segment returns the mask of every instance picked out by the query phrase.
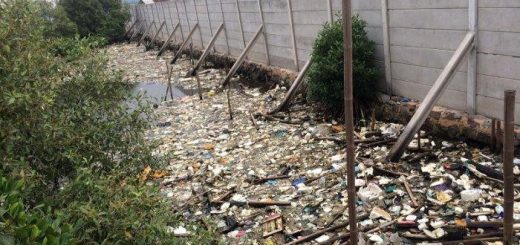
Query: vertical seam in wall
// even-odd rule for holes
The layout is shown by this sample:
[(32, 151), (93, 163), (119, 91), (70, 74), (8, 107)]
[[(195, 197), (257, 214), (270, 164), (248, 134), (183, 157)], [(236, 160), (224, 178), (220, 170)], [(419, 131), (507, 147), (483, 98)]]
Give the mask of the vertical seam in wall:
[(267, 65), (270, 65), (270, 61), (268, 44), (267, 37), (267, 33), (264, 20), (264, 16), (262, 7), (261, 0), (257, 0), (258, 4), (260, 17), (261, 19), (261, 23), (263, 27), (264, 47), (265, 45), (266, 61)]
[(181, 44), (184, 40), (185, 39), (183, 30), (182, 25), (180, 14), (180, 11), (178, 9), (177, 1), (173, 2), (175, 3), (175, 7), (177, 14), (178, 22), (180, 26), (181, 36), (182, 40)]
[(292, 43), (294, 54), (294, 59), (296, 70), (297, 71), (299, 71), (299, 63), (297, 49), (295, 34), (293, 19), (292, 11), (292, 7), (291, 0), (287, 0), (287, 4), (288, 8), (287, 7), (289, 18), (289, 22), (291, 29), (291, 35)]
[(225, 19), (222, 6), (222, 0), (218, 0), (219, 2), (220, 9), (221, 11), (222, 21), (224, 24), (224, 31), (226, 42), (227, 51), (227, 55), (230, 55), (229, 38), (228, 40), (227, 28), (225, 23)]
[(203, 50), (204, 48), (204, 41), (202, 35), (202, 28), (200, 26), (201, 26), (199, 22), (198, 12), (195, 0), (193, 0), (193, 4), (195, 12), (196, 18), (196, 20), (199, 25), (199, 28), (198, 29), (201, 42), (201, 46)]

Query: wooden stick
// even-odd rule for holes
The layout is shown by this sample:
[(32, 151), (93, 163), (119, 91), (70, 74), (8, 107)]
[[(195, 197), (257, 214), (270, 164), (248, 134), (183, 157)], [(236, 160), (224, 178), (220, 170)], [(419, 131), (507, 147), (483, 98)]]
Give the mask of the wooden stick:
[(174, 64), (180, 56), (186, 46), (194, 33), (199, 26), (197, 22), (192, 29), (189, 34), (179, 48), (179, 49), (170, 62), (170, 64)]
[(245, 56), (246, 56), (262, 32), (264, 27), (263, 25), (260, 25), (258, 29), (252, 38), (242, 52), (224, 79), (221, 84), (221, 88), (225, 88), (225, 87), (230, 81), (232, 77), (237, 71), (244, 61)]
[(288, 105), (293, 96), (295, 95), (297, 90), (302, 83), (303, 83), (305, 75), (312, 63), (310, 59), (309, 59), (305, 65), (299, 73), (297, 77), (291, 86), (285, 97), (278, 107), (267, 113), (269, 114), (273, 114), (285, 109)]
[(419, 205), (416, 200), (415, 196), (414, 196), (412, 191), (410, 187), (410, 185), (407, 181), (405, 177), (401, 178), (407, 192), (410, 197), (413, 204), (413, 207), (418, 207)]
[(504, 202), (504, 234), (503, 239), (505, 245), (513, 245), (514, 239), (513, 241), (514, 233), (513, 229), (514, 201), (514, 180), (515, 178), (513, 172), (514, 164), (513, 166), (514, 150), (514, 137), (515, 133), (514, 130), (515, 96), (516, 92), (513, 90), (504, 91), (504, 123), (503, 158)]
[(194, 66), (186, 75), (186, 77), (193, 76), (195, 76), (197, 71), (198, 70), (209, 53), (214, 46), (215, 42), (216, 42), (217, 38), (223, 29), (224, 28), (224, 24), (222, 23), (218, 28), (216, 32), (211, 39), (203, 53), (200, 57), (196, 64)]
[(291, 202), (279, 201), (270, 201), (272, 200), (266, 201), (243, 201), (245, 202), (237, 201), (233, 201), (233, 199), (230, 203), (234, 205), (241, 206), (248, 205), (246, 206), (256, 207), (275, 206), (290, 206), (291, 204)]
[(163, 45), (159, 51), (157, 55), (157, 57), (161, 56), (163, 54), (171, 40), (174, 35), (179, 28), (180, 27), (180, 23), (177, 23), (167, 39), (163, 44)]
[(196, 81), (197, 83), (199, 98), (201, 100), (203, 100), (202, 91), (202, 89), (199, 76), (198, 74), (195, 74)]
[(340, 224), (339, 224), (313, 233), (286, 244), (287, 245), (293, 245), (306, 242), (318, 237), (327, 232), (332, 231), (345, 227), (349, 225), (349, 222), (345, 222)]
[(137, 47), (139, 47), (143, 41), (147, 36), (149, 32), (151, 29), (152, 25), (156, 24), (154, 23), (156, 22), (151, 22), (148, 27), (143, 34), (143, 35), (139, 41), (138, 40)]
[(467, 32), (467, 34), (436, 81), (411, 119), (400, 136), (397, 142), (391, 150), (387, 158), (388, 161), (397, 162), (404, 153), (409, 143), (415, 134), (421, 127), (427, 118), (434, 106), (441, 96), (447, 87), (448, 83), (455, 72), (457, 67), (463, 59), (473, 43), (475, 32)]
[(248, 112), (250, 119), (253, 125), (256, 129), (257, 130), (259, 130), (259, 126), (257, 125), (256, 120), (252, 113), (250, 112)]

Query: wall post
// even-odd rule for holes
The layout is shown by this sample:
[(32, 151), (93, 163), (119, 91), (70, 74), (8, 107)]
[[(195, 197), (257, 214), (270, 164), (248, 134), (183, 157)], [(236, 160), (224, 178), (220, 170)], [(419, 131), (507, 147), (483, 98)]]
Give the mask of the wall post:
[(383, 34), (384, 52), (385, 74), (386, 87), (386, 91), (388, 95), (392, 95), (392, 77), (391, 62), (390, 39), (389, 25), (388, 4), (388, 0), (381, 0), (382, 20)]
[(466, 112), (471, 115), (474, 115), (476, 112), (476, 101), (477, 73), (477, 54), (478, 32), (478, 0), (469, 0), (468, 5), (468, 18), (469, 30), (475, 32), (475, 37), (473, 42), (472, 47), (468, 54), (467, 85), (467, 99)]

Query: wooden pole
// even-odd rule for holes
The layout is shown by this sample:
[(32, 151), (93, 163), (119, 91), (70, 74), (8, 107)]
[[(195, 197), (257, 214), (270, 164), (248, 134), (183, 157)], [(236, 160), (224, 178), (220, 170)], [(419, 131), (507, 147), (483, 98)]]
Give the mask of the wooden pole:
[(139, 23), (138, 27), (136, 29), (132, 34), (128, 41), (126, 42), (129, 43), (140, 33), (142, 29), (145, 24), (144, 22), (140, 23)]
[(195, 65), (186, 75), (186, 77), (192, 76), (196, 75), (197, 70), (198, 70), (207, 56), (214, 45), (217, 38), (219, 34), (222, 30), (224, 26), (224, 24), (221, 24), (214, 35), (213, 36), (203, 53)]
[(180, 56), (182, 52), (188, 43), (194, 33), (198, 27), (198, 23), (196, 23), (192, 29), (189, 34), (181, 45), (179, 49), (175, 55), (172, 59), (170, 63), (170, 64), (174, 64)]
[(355, 156), (354, 127), (353, 104), (353, 81), (352, 60), (353, 56), (352, 37), (352, 23), (351, 0), (343, 0), (342, 3), (343, 31), (344, 66), (344, 100), (345, 122), (346, 135), (347, 143), (346, 148), (347, 170), (348, 206), (350, 232), (350, 236), (349, 240), (351, 245), (358, 245), (358, 236), (356, 204), (355, 171)]
[(128, 30), (126, 32), (124, 36), (125, 37), (127, 37), (136, 25), (137, 24), (137, 20), (135, 20)]
[(263, 25), (261, 25), (258, 29), (255, 34), (249, 42), (236, 61), (232, 67), (227, 75), (222, 82), (221, 87), (224, 88), (228, 84), (231, 79), (231, 78), (236, 72), (243, 62), (245, 57), (256, 41), (263, 30)]
[(149, 31), (150, 31), (152, 26), (155, 22), (151, 22), (148, 26), (148, 27), (143, 34), (143, 35), (137, 44), (137, 47), (139, 47), (144, 40), (148, 35)]
[(289, 102), (292, 98), (296, 92), (298, 88), (304, 80), (303, 79), (312, 62), (311, 63), (311, 59), (310, 58), (299, 73), (297, 78), (295, 80), (291, 86), (284, 99), (279, 106), (272, 110), (272, 111), (268, 112), (268, 114), (273, 114), (285, 109), (288, 106)]
[(504, 139), (503, 150), (504, 195), (504, 236), (503, 240), (505, 245), (514, 245), (513, 240), (514, 232), (513, 228), (514, 200), (514, 180), (515, 178), (513, 173), (514, 143), (514, 124), (515, 102), (515, 90), (509, 90), (504, 92), (504, 130), (503, 139)]
[[(207, 17), (209, 25), (211, 37), (212, 36), (214, 35), (213, 28), (210, 15), (209, 10), (208, 2), (209, 1), (205, 0), (205, 5)], [(212, 48), (215, 53), (216, 49), (214, 45), (213, 48)]]
[(157, 55), (157, 57), (161, 56), (166, 49), (173, 36), (174, 36), (176, 32), (179, 28), (180, 27), (180, 23), (177, 23), (174, 28), (173, 30), (159, 51)]
[(457, 67), (460, 63), (469, 49), (473, 41), (475, 34), (474, 32), (468, 32), (463, 40), (446, 66), (433, 85), (408, 124), (407, 125), (397, 141), (392, 148), (386, 160), (396, 162), (400, 159), (409, 143), (425, 121), (436, 103), (447, 87), (451, 78), (455, 72)]
[(167, 22), (163, 21), (156, 33), (151, 40), (148, 46), (147, 44), (145, 49), (147, 50), (154, 45), (154, 43), (157, 37), (163, 28), (166, 24), (166, 23)]

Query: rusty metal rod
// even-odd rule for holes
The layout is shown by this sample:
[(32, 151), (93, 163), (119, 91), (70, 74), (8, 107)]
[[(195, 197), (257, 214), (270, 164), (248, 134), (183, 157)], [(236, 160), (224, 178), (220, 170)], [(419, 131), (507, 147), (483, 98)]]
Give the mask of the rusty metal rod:
[(353, 77), (352, 64), (352, 60), (353, 56), (352, 51), (352, 23), (351, 0), (343, 0), (342, 3), (343, 31), (344, 66), (344, 100), (345, 122), (346, 136), (347, 141), (346, 148), (347, 169), (348, 207), (350, 231), (350, 236), (349, 238), (350, 244), (358, 244), (358, 235), (356, 205), (355, 170), (355, 156), (354, 127), (353, 104), (353, 86), (352, 81)]
[(503, 240), (505, 245), (513, 245), (513, 238), (514, 234), (513, 227), (514, 185), (513, 163), (514, 151), (514, 124), (515, 102), (515, 97), (516, 91), (512, 90), (508, 90), (504, 92), (504, 119), (503, 148), (504, 196), (504, 236)]

